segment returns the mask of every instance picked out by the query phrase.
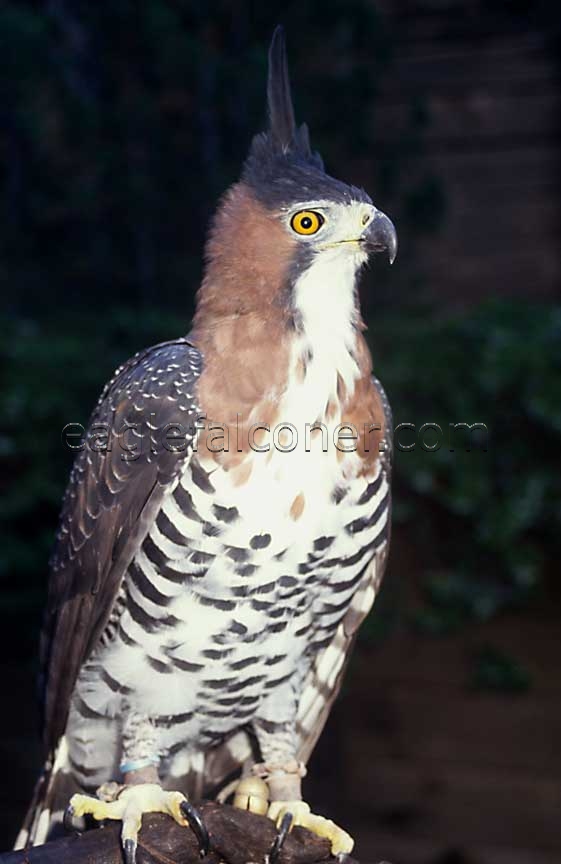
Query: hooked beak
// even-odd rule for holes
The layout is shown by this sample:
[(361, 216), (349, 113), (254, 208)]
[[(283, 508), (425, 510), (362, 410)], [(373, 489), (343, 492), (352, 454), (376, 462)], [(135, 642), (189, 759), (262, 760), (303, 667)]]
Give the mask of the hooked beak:
[(378, 252), (387, 250), (390, 264), (393, 264), (397, 254), (398, 243), (396, 230), (391, 220), (381, 211), (376, 211), (375, 215), (368, 225), (360, 239), (364, 244), (369, 252)]

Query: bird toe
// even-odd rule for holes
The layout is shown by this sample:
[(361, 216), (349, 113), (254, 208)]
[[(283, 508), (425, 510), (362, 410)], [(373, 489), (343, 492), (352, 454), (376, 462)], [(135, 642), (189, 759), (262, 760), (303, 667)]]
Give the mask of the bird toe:
[(349, 834), (329, 819), (312, 813), (308, 804), (303, 801), (279, 801), (271, 803), (268, 814), (280, 830), (284, 817), (289, 813), (292, 817), (292, 826), (298, 825), (307, 829), (318, 836), (326, 838), (330, 841), (332, 854), (337, 855), (349, 854), (352, 850), (354, 845), (354, 840)]

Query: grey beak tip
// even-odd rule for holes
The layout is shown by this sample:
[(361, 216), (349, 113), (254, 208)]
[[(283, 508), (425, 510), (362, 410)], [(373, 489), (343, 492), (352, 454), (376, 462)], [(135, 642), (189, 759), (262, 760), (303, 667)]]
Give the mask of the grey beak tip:
[(398, 245), (397, 233), (393, 222), (387, 217), (384, 218), (384, 230), (390, 265), (392, 265), (397, 257)]
[(368, 230), (367, 239), (371, 249), (375, 251), (387, 251), (390, 264), (393, 264), (397, 255), (398, 246), (397, 233), (395, 227), (390, 219), (383, 212), (378, 211), (375, 218), (371, 223)]

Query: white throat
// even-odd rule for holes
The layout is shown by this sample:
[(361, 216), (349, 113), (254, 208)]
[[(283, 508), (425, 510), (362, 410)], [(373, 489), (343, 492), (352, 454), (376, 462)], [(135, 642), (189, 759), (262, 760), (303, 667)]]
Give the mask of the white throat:
[(324, 250), (296, 282), (294, 288), (294, 305), (300, 316), (301, 335), (295, 340), (289, 379), (289, 391), (293, 388), (291, 382), (298, 378), (298, 369), (305, 363), (305, 379), (298, 385), (299, 399), (306, 407), (307, 419), (311, 422), (323, 419), (328, 403), (337, 396), (338, 376), (342, 379), (347, 394), (352, 394), (359, 370), (354, 351), (356, 345), (358, 313), (356, 298), (356, 275), (364, 256), (359, 250), (355, 255), (348, 249), (336, 246)]

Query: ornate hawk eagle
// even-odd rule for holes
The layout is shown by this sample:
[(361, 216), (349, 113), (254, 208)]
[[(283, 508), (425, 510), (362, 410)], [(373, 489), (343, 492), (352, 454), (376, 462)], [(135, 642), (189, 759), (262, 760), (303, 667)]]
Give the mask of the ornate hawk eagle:
[(206, 263), (191, 334), (142, 351), (119, 368), (102, 393), (91, 419), (90, 432), (109, 429), (105, 447), (90, 437), (76, 459), (67, 489), (51, 566), (50, 590), (41, 644), (45, 744), (49, 755), (19, 843), (41, 843), (51, 834), (69, 799), (71, 817), (122, 818), (126, 860), (133, 863), (142, 812), (161, 811), (196, 829), (204, 846), (204, 830), (190, 801), (218, 793), (224, 798), (240, 778), (235, 803), (267, 813), (279, 823), (286, 815), (331, 839), (333, 852), (350, 852), (353, 839), (330, 821), (311, 814), (300, 793), (305, 766), (336, 697), (357, 630), (372, 605), (383, 574), (389, 544), (391, 415), (384, 392), (373, 375), (358, 304), (357, 277), (372, 251), (386, 250), (393, 261), (397, 246), (394, 226), (364, 192), (327, 175), (320, 156), (311, 150), (307, 127), (295, 125), (282, 30), (276, 29), (270, 49), (268, 91), (269, 129), (254, 138), (240, 179), (219, 203), (206, 248)]

